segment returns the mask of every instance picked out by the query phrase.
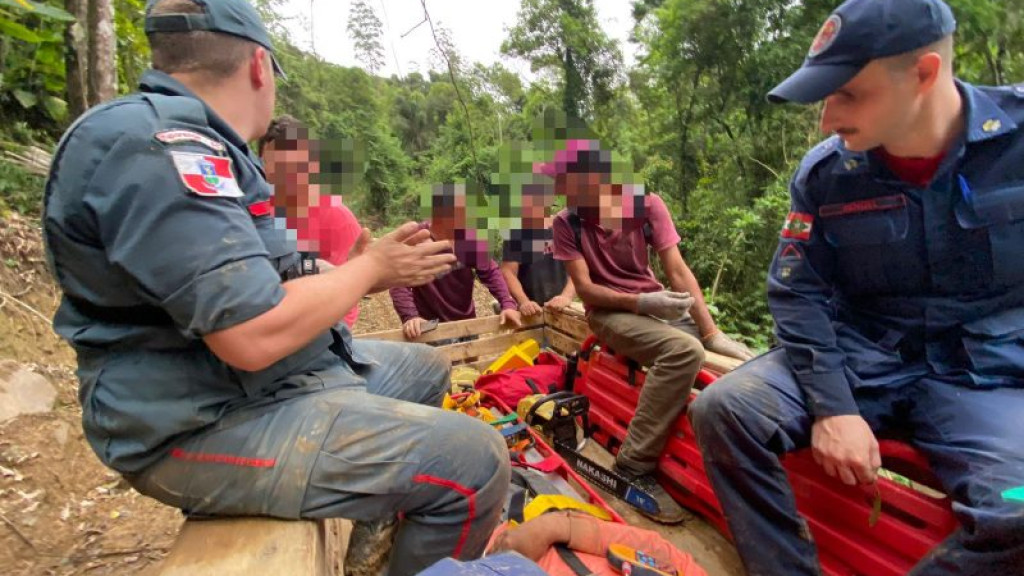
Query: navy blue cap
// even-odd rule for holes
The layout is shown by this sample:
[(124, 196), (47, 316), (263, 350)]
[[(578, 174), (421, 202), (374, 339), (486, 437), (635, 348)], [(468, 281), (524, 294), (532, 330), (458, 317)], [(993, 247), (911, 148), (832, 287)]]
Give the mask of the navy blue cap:
[(827, 19), (815, 37), (803, 65), (768, 94), (768, 100), (775, 103), (789, 101), (801, 103), (812, 103), (823, 99), (851, 80), (872, 60), (904, 54), (929, 45), (950, 35), (956, 30), (956, 21), (949, 6), (941, 0), (848, 0), (838, 7)]
[(146, 8), (145, 31), (147, 35), (154, 33), (169, 33), (199, 31), (210, 31), (233, 35), (259, 44), (270, 52), (275, 73), (279, 76), (285, 77), (283, 70), (273, 53), (274, 49), (269, 35), (256, 9), (247, 0), (191, 0), (203, 8), (203, 13), (175, 13), (151, 15), (152, 8), (160, 0), (148, 0)]

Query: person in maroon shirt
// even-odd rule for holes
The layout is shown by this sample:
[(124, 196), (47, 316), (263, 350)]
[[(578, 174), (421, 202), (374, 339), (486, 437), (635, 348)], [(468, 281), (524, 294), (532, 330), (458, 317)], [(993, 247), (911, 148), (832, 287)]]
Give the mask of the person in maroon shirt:
[[(720, 332), (708, 311), (698, 283), (677, 248), (680, 238), (662, 198), (644, 193), (641, 185), (613, 184), (611, 153), (599, 149), (595, 141), (573, 140), (557, 154), (555, 162), (537, 167), (539, 171), (554, 177), (557, 193), (565, 195), (568, 208), (556, 215), (554, 222), (554, 258), (564, 261), (574, 287), (586, 306), (589, 326), (604, 344), (648, 368), (645, 383), (626, 437), (616, 457), (615, 469), (655, 496), (660, 508), (659, 514), (644, 514), (661, 523), (678, 523), (684, 519), (684, 512), (657, 482), (655, 475), (658, 459), (682, 409), (704, 359), (704, 349), (745, 361), (753, 356), (751, 350)], [(649, 267), (649, 248), (657, 253), (672, 290), (666, 290)]]
[(463, 320), (477, 317), (473, 296), (474, 281), (477, 277), (501, 305), (500, 323), (521, 327), (521, 316), (496, 262), (490, 258), (486, 240), (475, 238), (477, 232), (467, 227), (465, 187), (460, 185), (436, 186), (431, 198), (431, 219), (422, 226), (430, 229), (433, 239), (452, 241), (458, 261), (450, 272), (425, 285), (414, 288), (393, 288), (390, 292), (394, 307), (403, 324), (403, 330), (407, 338), (414, 339), (421, 335), (423, 323), (431, 320), (448, 321)]

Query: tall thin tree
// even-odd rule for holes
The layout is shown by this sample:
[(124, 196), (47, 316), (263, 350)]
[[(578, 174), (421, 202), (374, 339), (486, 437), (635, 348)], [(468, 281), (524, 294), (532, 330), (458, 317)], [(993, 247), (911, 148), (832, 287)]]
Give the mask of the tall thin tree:
[(370, 73), (376, 74), (383, 68), (385, 55), (381, 40), (383, 33), (383, 26), (381, 21), (376, 15), (372, 7), (363, 0), (358, 0), (351, 5), (347, 28), (354, 41), (354, 49), (356, 57)]
[(114, 22), (114, 0), (91, 0), (88, 13), (89, 31), (88, 88), (89, 105), (94, 105), (113, 98), (117, 95), (117, 49)]

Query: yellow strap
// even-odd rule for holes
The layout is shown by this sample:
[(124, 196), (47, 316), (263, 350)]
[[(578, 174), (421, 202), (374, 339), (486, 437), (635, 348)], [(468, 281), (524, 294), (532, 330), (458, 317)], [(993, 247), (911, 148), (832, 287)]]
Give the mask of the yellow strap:
[(474, 391), (469, 396), (456, 400), (452, 399), (450, 394), (446, 394), (443, 400), (442, 408), (446, 410), (459, 412), (486, 422), (491, 422), (497, 419), (491, 411), (487, 408), (480, 406), (481, 395), (479, 391)]
[(560, 495), (543, 494), (537, 496), (524, 507), (523, 514), (524, 521), (528, 521), (550, 510), (574, 510), (583, 512), (602, 520), (609, 521), (613, 518), (606, 510), (579, 500), (570, 496)]

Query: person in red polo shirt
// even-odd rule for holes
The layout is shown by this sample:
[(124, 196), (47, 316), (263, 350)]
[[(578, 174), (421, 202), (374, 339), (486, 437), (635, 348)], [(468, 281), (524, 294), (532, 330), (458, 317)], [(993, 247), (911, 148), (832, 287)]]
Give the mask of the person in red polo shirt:
[[(348, 261), (349, 253), (364, 232), (356, 217), (338, 195), (323, 195), (315, 179), (320, 169), (315, 140), (311, 139), (305, 126), (293, 117), (285, 115), (275, 119), (260, 142), (259, 147), (267, 179), (274, 189), (273, 203), (274, 211), (297, 242), (299, 252), (314, 257), (321, 268), (339, 266)], [(359, 311), (356, 305), (344, 316), (344, 322), (352, 328), (358, 318)]]
[[(538, 166), (538, 170), (555, 178), (557, 193), (565, 195), (567, 208), (558, 213), (553, 222), (555, 259), (564, 261), (573, 284), (587, 310), (588, 323), (595, 334), (607, 345), (649, 369), (637, 408), (616, 459), (615, 469), (654, 496), (661, 510), (656, 514), (646, 514), (658, 522), (680, 523), (685, 514), (657, 482), (654, 475), (659, 457), (688, 396), (707, 350), (744, 360), (754, 356), (747, 347), (734, 341), (718, 329), (705, 304), (699, 284), (676, 247), (681, 240), (663, 200), (656, 195), (643, 193), (642, 186), (612, 183), (612, 155), (591, 140), (571, 140), (552, 163)], [(657, 253), (672, 290), (667, 290), (656, 278), (649, 264), (649, 248)]]

